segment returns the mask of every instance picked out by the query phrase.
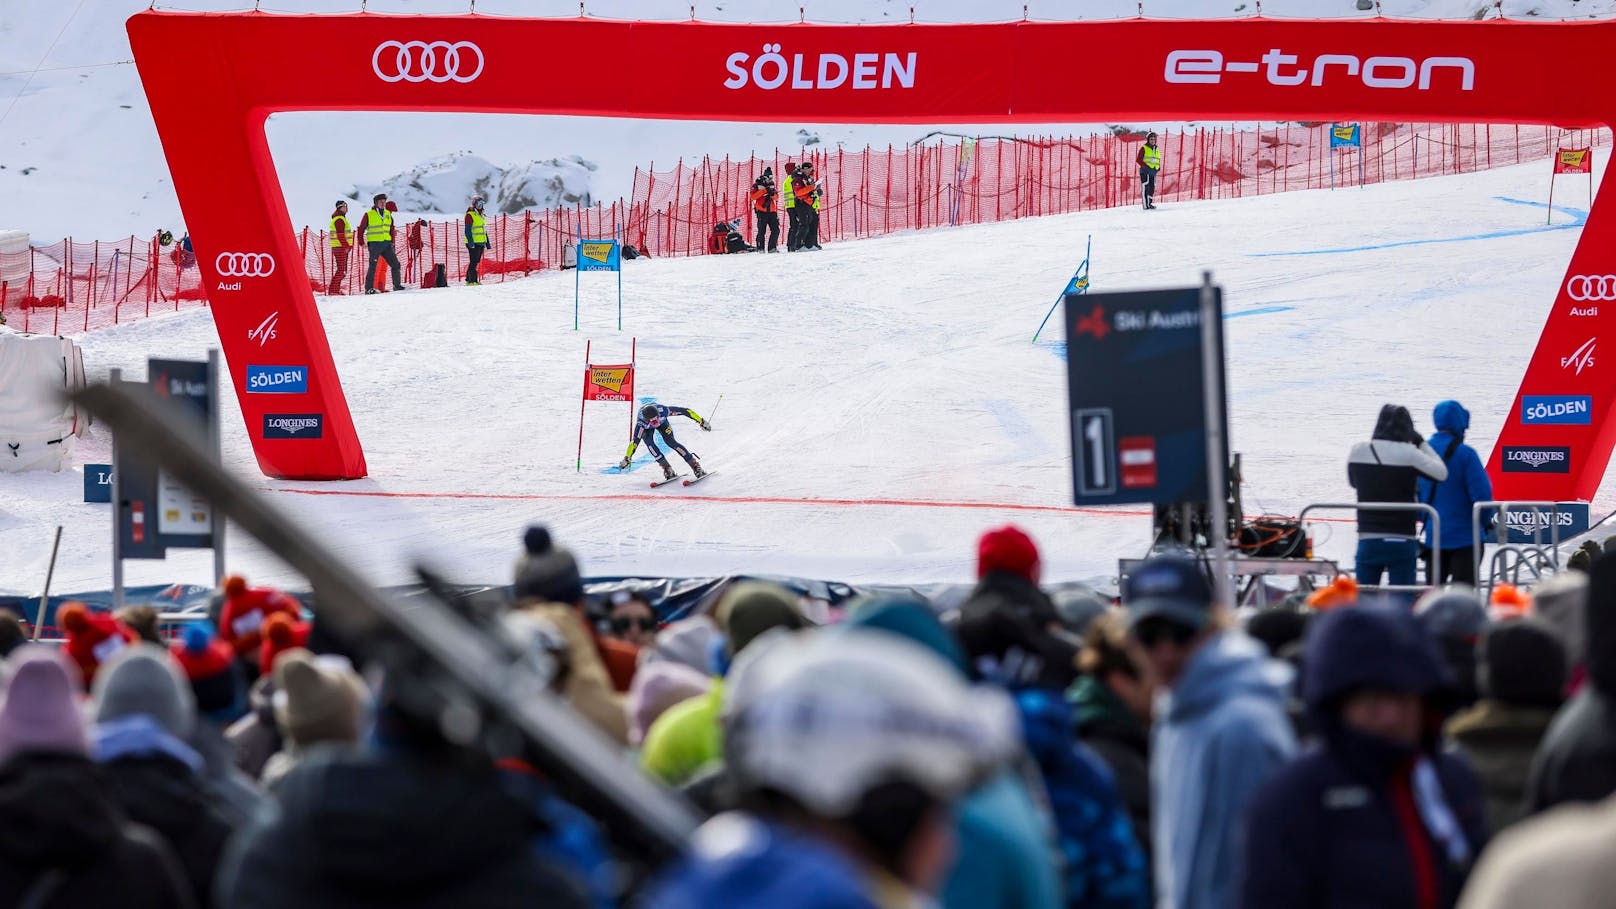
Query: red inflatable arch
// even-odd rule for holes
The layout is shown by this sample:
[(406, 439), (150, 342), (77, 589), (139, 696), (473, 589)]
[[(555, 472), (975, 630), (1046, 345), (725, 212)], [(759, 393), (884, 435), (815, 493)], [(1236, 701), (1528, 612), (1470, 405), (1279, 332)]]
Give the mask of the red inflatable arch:
[[(129, 19), (128, 29), (260, 467), (270, 476), (303, 479), (363, 478), (367, 467), (301, 261), (265, 137), (264, 120), (273, 112), (311, 110), (451, 111), (724, 120), (826, 122), (1023, 123), (1142, 119), (1282, 119), (1544, 123), (1585, 128), (1616, 123), (1616, 82), (1605, 54), (1616, 46), (1616, 23), (1576, 23), (1243, 20), (861, 26), (769, 26), (456, 16), (209, 14), (143, 12)], [(1593, 209), (1489, 466), (1499, 495), (1519, 499), (1591, 499), (1613, 450), (1616, 358), (1597, 350), (1599, 326), (1616, 318), (1615, 215)], [(307, 366), (307, 393), (298, 395), (245, 394), (248, 365)], [(534, 78), (535, 54), (555, 73), (590, 73), (585, 91), (576, 80)]]

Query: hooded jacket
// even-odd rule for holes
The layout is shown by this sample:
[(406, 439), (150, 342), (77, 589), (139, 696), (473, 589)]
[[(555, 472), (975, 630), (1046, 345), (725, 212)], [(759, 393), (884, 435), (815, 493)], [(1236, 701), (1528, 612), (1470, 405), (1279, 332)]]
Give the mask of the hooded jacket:
[(1607, 553), (1592, 565), (1583, 617), (1585, 650), (1582, 655), (1588, 683), (1558, 711), (1533, 762), (1528, 785), (1528, 812), (1535, 813), (1564, 802), (1594, 802), (1616, 793), (1616, 613), (1616, 554)]
[(173, 852), (153, 830), (130, 823), (114, 804), (103, 775), (87, 758), (76, 756), (31, 754), (11, 759), (0, 770), (0, 830), (0, 906), (11, 907), (34, 895), (42, 907), (118, 906), (122, 909), (188, 909), (197, 905)]
[[(1273, 775), (1251, 801), (1240, 906), (1245, 909), (1383, 907), (1453, 907), (1473, 861), (1486, 843), (1487, 833), (1479, 781), (1464, 759), (1442, 749), (1439, 735), (1442, 701), (1448, 685), (1447, 672), (1432, 642), (1405, 609), (1359, 605), (1330, 612), (1316, 622), (1308, 643), (1304, 692), (1311, 721), (1321, 742)], [(1426, 701), (1427, 734), (1420, 744), (1409, 747), (1347, 728), (1339, 717), (1343, 697), (1364, 686), (1421, 695)]]
[[(958, 844), (954, 863), (939, 900), (944, 909), (1054, 909), (1062, 905), (1061, 886), (1054, 864), (1055, 847), (1051, 819), (1040, 812), (1020, 775), (1007, 768), (964, 797), (956, 810)], [(966, 675), (965, 660), (959, 647), (928, 606), (908, 602), (872, 602), (855, 611), (846, 626), (890, 633), (927, 647)]]
[(576, 882), (535, 857), (534, 844), (543, 827), (534, 811), (504, 789), (493, 771), (445, 766), (412, 758), (315, 751), (282, 781), (278, 793), (282, 811), (266, 816), (239, 836), (220, 874), (219, 903), (237, 909), (322, 909), (411, 906), (426, 909), (478, 906), (482, 909), (528, 909), (540, 898), (545, 906), (585, 909), (590, 904)]
[[(1350, 451), (1347, 478), (1356, 491), (1358, 502), (1387, 503), (1417, 502), (1418, 480), (1421, 476), (1437, 481), (1447, 480), (1448, 471), (1440, 456), (1416, 432), (1406, 408), (1390, 404), (1383, 406), (1371, 441), (1359, 443)], [(1411, 509), (1395, 511), (1362, 511), (1357, 514), (1359, 539), (1388, 538), (1415, 539), (1418, 511)]]
[(155, 831), (171, 846), (185, 871), (197, 905), (209, 904), (216, 871), (233, 828), (209, 802), (199, 772), (204, 762), (187, 744), (172, 737), (147, 715), (134, 715), (98, 725), (96, 732), (96, 760), (102, 764), (112, 798), (130, 819)]
[(1191, 658), (1176, 686), (1159, 696), (1151, 745), (1151, 793), (1157, 905), (1166, 909), (1236, 909), (1244, 814), (1254, 793), (1296, 750), (1294, 734), (1286, 715), (1286, 696), (1292, 673), (1289, 667), (1268, 658), (1261, 644), (1238, 632), (1224, 632), (1208, 640)]
[[(1441, 537), (1436, 547), (1445, 550), (1473, 547), (1473, 524), (1472, 507), (1474, 503), (1493, 499), (1492, 487), (1484, 465), (1475, 449), (1462, 441), (1470, 421), (1470, 413), (1456, 401), (1448, 400), (1437, 404), (1434, 413), (1434, 423), (1439, 432), (1427, 440), (1431, 449), (1445, 460), (1448, 474), (1446, 479), (1438, 483), (1422, 475), (1418, 480), (1419, 501), (1434, 505), (1440, 517)], [(1423, 543), (1428, 547), (1432, 546), (1432, 528), (1427, 526)], [(1487, 510), (1482, 516), (1484, 525), (1492, 512)]]

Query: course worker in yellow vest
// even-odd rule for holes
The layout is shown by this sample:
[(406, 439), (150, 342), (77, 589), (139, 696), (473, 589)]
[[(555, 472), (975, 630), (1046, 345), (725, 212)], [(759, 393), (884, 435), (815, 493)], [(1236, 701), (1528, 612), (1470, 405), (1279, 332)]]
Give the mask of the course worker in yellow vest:
[(385, 261), (391, 271), (395, 291), (405, 290), (402, 280), (402, 270), (394, 248), (393, 210), (389, 205), (385, 192), (373, 196), (373, 207), (365, 212), (355, 232), (365, 241), (369, 258), (365, 278), (365, 293), (372, 294), (379, 292), (375, 286), (377, 265), (378, 261)]
[(1150, 131), (1136, 158), (1142, 187), (1143, 207), (1148, 210), (1156, 207), (1153, 201), (1156, 188), (1156, 178), (1162, 167), (1162, 153), (1157, 144), (1157, 134)]
[(468, 261), (465, 283), (474, 286), (480, 284), (478, 270), (480, 261), (488, 245), (486, 219), (484, 214), (485, 202), (481, 197), (474, 197), (468, 206), (464, 221), (464, 230)]
[(329, 295), (337, 295), (342, 293), (342, 287), (347, 275), (348, 261), (354, 239), (350, 231), (347, 218), (348, 212), (347, 201), (339, 199), (334, 205), (333, 215), (330, 220), (329, 239), (334, 267), (327, 289)]

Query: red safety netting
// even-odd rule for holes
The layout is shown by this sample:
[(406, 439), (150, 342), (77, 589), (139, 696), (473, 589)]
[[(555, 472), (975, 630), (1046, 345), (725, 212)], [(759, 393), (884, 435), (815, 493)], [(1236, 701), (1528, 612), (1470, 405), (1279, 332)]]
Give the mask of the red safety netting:
[[(479, 266), (482, 283), (496, 283), (562, 265), (565, 248), (581, 238), (619, 237), (651, 256), (705, 255), (713, 224), (738, 219), (750, 243), (755, 229), (749, 196), (754, 179), (769, 166), (782, 184), (787, 161), (812, 160), (821, 182), (820, 239), (831, 242), (946, 226), (980, 223), (1140, 204), (1136, 157), (1142, 134), (1075, 138), (955, 139), (901, 148), (809, 151), (804, 154), (680, 163), (669, 171), (636, 170), (631, 199), (592, 207), (520, 212), (488, 219), (489, 248)], [(1161, 133), (1164, 166), (1158, 178), (1158, 202), (1227, 198), (1470, 172), (1546, 158), (1559, 148), (1611, 144), (1611, 131), (1475, 124), (1363, 124), (1361, 148), (1332, 150), (1328, 123), (1289, 123), (1259, 130), (1204, 128)], [(14, 329), (68, 335), (207, 302), (193, 254), (181, 247), (130, 237), (119, 242), (64, 242), (0, 255), (0, 310)], [(421, 286), (443, 264), (449, 284), (463, 284), (467, 262), (462, 220), (400, 224), (397, 244), (407, 286)], [(328, 232), (305, 227), (300, 236), (305, 271), (314, 292), (327, 293), (335, 267)], [(355, 248), (337, 293), (362, 293), (365, 251)]]

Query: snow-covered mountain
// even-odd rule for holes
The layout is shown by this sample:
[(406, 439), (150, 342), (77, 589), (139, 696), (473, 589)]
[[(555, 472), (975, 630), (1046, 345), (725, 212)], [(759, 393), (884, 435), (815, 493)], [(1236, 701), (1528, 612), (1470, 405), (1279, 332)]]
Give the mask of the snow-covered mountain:
[(435, 158), (374, 184), (359, 184), (346, 197), (368, 205), (374, 194), (384, 192), (405, 211), (427, 214), (459, 213), (471, 197), (479, 196), (487, 200), (489, 212), (513, 214), (524, 210), (594, 204), (590, 182), (598, 166), (577, 156), (501, 166), (469, 152), (463, 151)]
[[(0, 227), (27, 230), (41, 243), (72, 234), (88, 240), (149, 233), (160, 226), (180, 228), (178, 206), (127, 41), (124, 22), (151, 0), (82, 0), (73, 4), (28, 0), (0, 0)], [(268, 129), (293, 224), (324, 223), (331, 199), (429, 166), (434, 160), (461, 150), (519, 173), (510, 195), (541, 200), (549, 191), (609, 200), (629, 193), (634, 166), (671, 165), (676, 159), (796, 148), (811, 139), (829, 145), (904, 144), (929, 131), (929, 127), (722, 123), (474, 115), (313, 112), (272, 116)], [(1137, 0), (722, 0), (695, 2), (695, 16), (713, 21), (795, 22), (801, 9), (812, 22), (908, 22), (939, 22), (1019, 19), (1097, 19), (1136, 16)], [(1143, 0), (1144, 13), (1158, 17), (1279, 16), (1362, 17), (1375, 15), (1350, 0)], [(1616, 16), (1616, 0), (1504, 0), (1501, 12), (1508, 17), (1584, 18)], [(1477, 18), (1499, 14), (1494, 0), (1381, 0), (1380, 10), (1390, 16)], [(692, 14), (688, 0), (585, 0), (588, 14), (612, 18), (685, 19)], [(476, 0), (478, 13), (531, 16), (576, 16), (577, 0)], [(367, 0), (371, 12), (460, 13), (469, 9), (469, 0)], [(275, 12), (353, 11), (359, 0), (298, 0), (272, 4)], [(160, 8), (222, 10), (249, 7), (247, 0), (185, 0), (159, 3)], [(380, 130), (397, 138), (380, 146), (360, 140)], [(595, 162), (588, 175), (565, 168), (567, 161)], [(975, 132), (970, 124), (951, 124), (962, 131)]]

